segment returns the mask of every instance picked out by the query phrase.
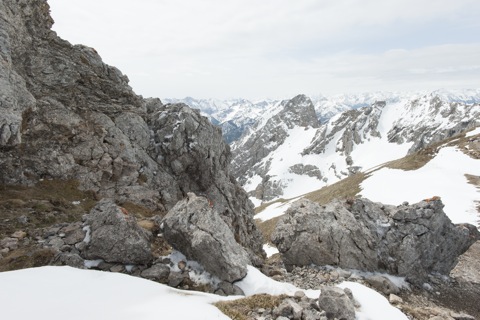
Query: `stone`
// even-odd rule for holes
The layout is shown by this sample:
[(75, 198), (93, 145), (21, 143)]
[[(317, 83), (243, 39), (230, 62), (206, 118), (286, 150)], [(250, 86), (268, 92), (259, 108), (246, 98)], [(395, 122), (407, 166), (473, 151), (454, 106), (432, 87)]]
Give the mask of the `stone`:
[(82, 258), (77, 254), (70, 253), (66, 252), (59, 252), (54, 258), (52, 262), (53, 265), (65, 265), (76, 268), (83, 269), (85, 268), (85, 262), (83, 258)]
[(389, 296), (389, 302), (394, 305), (402, 304), (403, 303), (403, 299), (400, 297), (392, 293)]
[(335, 318), (343, 320), (355, 320), (355, 310), (353, 301), (349, 298), (341, 288), (335, 287), (326, 286), (322, 286), (320, 295), (318, 301), (319, 308), (325, 311), (328, 319), (333, 319)]
[(26, 237), (27, 235), (28, 234), (24, 231), (20, 230), (16, 231), (11, 235), (11, 237), (16, 238), (20, 240)]
[(475, 320), (475, 317), (472, 316), (464, 313), (461, 313), (451, 312), (450, 315), (453, 319), (458, 320)]
[(170, 268), (167, 266), (163, 264), (156, 264), (151, 267), (142, 271), (141, 273), (141, 277), (151, 280), (163, 283), (167, 283), (169, 279), (170, 272)]
[(369, 276), (365, 278), (365, 281), (375, 289), (381, 292), (386, 295), (395, 294), (400, 292), (400, 290), (392, 281), (387, 278), (383, 276), (377, 275), (372, 275), (374, 276)]
[(186, 276), (186, 275), (180, 272), (170, 272), (170, 273), (168, 276), (168, 285), (175, 288), (181, 285), (184, 280)]
[(147, 232), (137, 224), (134, 216), (125, 214), (111, 199), (102, 199), (90, 212), (85, 224), (90, 227), (90, 240), (82, 254), (89, 260), (101, 259), (110, 263), (133, 264), (148, 264), (153, 260), (153, 256), (150, 247), (149, 237)]
[(18, 240), (19, 239), (15, 238), (6, 237), (0, 240), (0, 248), (8, 249), (10, 250), (14, 250), (18, 248)]
[(109, 270), (110, 272), (114, 272), (119, 273), (125, 271), (125, 269), (123, 265), (116, 265), (112, 266)]
[(211, 207), (209, 201), (204, 197), (199, 197), (192, 193), (188, 193), (187, 198), (179, 202), (168, 213), (163, 219), (164, 229), (164, 238), (177, 250), (183, 253), (188, 259), (197, 261), (209, 272), (222, 280), (232, 283), (245, 277), (247, 270), (247, 265), (250, 261), (247, 252), (235, 240), (234, 235), (215, 209)]
[(320, 320), (324, 314), (314, 309), (305, 309), (302, 311), (302, 315), (301, 319), (304, 320)]
[(242, 289), (235, 285), (225, 281), (221, 281), (218, 285), (216, 291), (215, 289), (215, 294), (218, 294), (224, 296), (234, 295), (243, 296), (245, 295)]
[(272, 240), (279, 250), (288, 271), (295, 265), (304, 266), (312, 264), (321, 266), (326, 265), (338, 266), (342, 268), (356, 269), (368, 271), (377, 271), (406, 276), (408, 281), (420, 285), (426, 280), (429, 273), (436, 273), (447, 275), (455, 265), (457, 257), (467, 250), (480, 236), (478, 231), (472, 224), (453, 225), (443, 211), (443, 204), (440, 199), (428, 202), (424, 201), (407, 206), (391, 206), (372, 202), (367, 199), (355, 199), (349, 202), (336, 200), (324, 206), (303, 199), (294, 203), (279, 222), (272, 236)]
[(65, 235), (64, 239), (63, 239), (66, 244), (70, 245), (74, 245), (82, 241), (85, 237), (85, 231), (84, 231), (80, 228), (75, 228), (75, 229), (68, 231)]

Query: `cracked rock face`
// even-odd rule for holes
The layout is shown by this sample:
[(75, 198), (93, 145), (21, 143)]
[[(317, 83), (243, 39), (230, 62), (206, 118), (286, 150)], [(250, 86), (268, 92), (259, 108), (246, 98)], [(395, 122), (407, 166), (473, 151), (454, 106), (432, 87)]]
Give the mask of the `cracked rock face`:
[(220, 131), (197, 112), (182, 104), (164, 106), (159, 99), (144, 99), (134, 93), (128, 83), (128, 78), (117, 69), (104, 63), (95, 49), (80, 45), (73, 46), (60, 38), (50, 29), (53, 21), (49, 14), (48, 4), (43, 0), (21, 1), (5, 0), (0, 5), (0, 184), (33, 184), (42, 179), (78, 180), (82, 189), (95, 191), (100, 197), (109, 197), (121, 203), (127, 201), (164, 213), (190, 192), (206, 194), (234, 234), (237, 241), (248, 250), (252, 264), (259, 265), (263, 260), (262, 238), (253, 221), (254, 209), (246, 194), (229, 172), (228, 167), (231, 157), (229, 147), (223, 142)]
[(189, 193), (187, 198), (177, 203), (169, 212), (163, 220), (164, 228), (164, 237), (174, 248), (182, 252), (190, 259), (198, 261), (209, 272), (223, 280), (231, 283), (241, 279), (246, 276), (249, 260), (247, 252), (235, 241), (234, 235), (215, 209), (211, 205), (208, 199), (204, 197), (197, 197), (194, 193)]
[(453, 225), (444, 212), (441, 200), (425, 201), (412, 205), (390, 206), (374, 203), (366, 199), (357, 199), (347, 203), (337, 201), (321, 206), (308, 200), (301, 200), (295, 203), (279, 223), (272, 237), (272, 241), (276, 244), (288, 269), (292, 269), (293, 265), (304, 266), (312, 264), (319, 265), (335, 265), (340, 267), (371, 271), (380, 271), (407, 277), (412, 283), (421, 283), (429, 273), (448, 274), (455, 264), (457, 257), (467, 250), (479, 237), (479, 233), (473, 225)]
[(147, 264), (151, 262), (153, 258), (150, 248), (149, 236), (147, 232), (138, 225), (135, 218), (119, 207), (111, 199), (103, 199), (93, 208), (87, 218), (85, 224), (90, 227), (90, 239), (84, 252), (84, 256), (89, 259), (102, 259), (106, 262), (128, 264)]

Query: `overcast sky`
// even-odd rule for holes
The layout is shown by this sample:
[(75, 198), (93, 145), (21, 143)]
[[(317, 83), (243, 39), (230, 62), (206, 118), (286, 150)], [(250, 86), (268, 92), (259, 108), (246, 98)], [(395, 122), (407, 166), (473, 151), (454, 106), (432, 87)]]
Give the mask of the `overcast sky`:
[(136, 0), (49, 0), (52, 16), (55, 21), (53, 28), (63, 38), (74, 44), (81, 43), (95, 48), (106, 63), (117, 67), (128, 76), (135, 92), (144, 96), (179, 98), (190, 96), (198, 98), (288, 98), (300, 93), (312, 95), (372, 91), (417, 91), (421, 90), (473, 88), (480, 88), (480, 0)]

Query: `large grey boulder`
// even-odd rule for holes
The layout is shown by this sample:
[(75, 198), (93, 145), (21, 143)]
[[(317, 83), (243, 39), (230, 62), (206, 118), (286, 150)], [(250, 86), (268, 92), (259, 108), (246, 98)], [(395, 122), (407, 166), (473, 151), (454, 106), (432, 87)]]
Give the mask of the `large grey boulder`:
[(147, 264), (151, 262), (153, 258), (151, 251), (148, 233), (136, 223), (136, 219), (125, 210), (119, 207), (111, 199), (103, 199), (92, 209), (85, 222), (90, 229), (90, 238), (83, 254), (88, 259), (101, 259), (111, 263), (134, 264)]
[(472, 225), (453, 225), (443, 211), (443, 204), (441, 200), (425, 201), (411, 205), (391, 206), (372, 202), (367, 199), (357, 199), (347, 202), (336, 200), (324, 206), (305, 200), (301, 200), (295, 203), (279, 223), (272, 237), (281, 254), (287, 269), (291, 269), (295, 265), (304, 266), (312, 264), (321, 265), (334, 265), (342, 267), (371, 271), (381, 271), (405, 276), (412, 282), (420, 283), (425, 280), (428, 273), (448, 274), (455, 264), (457, 257), (467, 250), (471, 244), (479, 238), (479, 231)]
[(165, 239), (176, 249), (182, 252), (187, 258), (198, 261), (208, 271), (222, 280), (232, 283), (245, 277), (247, 273), (247, 265), (249, 262), (248, 253), (235, 240), (234, 235), (218, 213), (212, 207), (208, 199), (204, 197), (199, 197), (192, 193), (188, 193), (187, 198), (177, 203), (163, 219), (164, 235)]
[(325, 311), (328, 319), (349, 320), (355, 320), (355, 311), (354, 302), (348, 296), (343, 289), (336, 287), (326, 286), (322, 286), (320, 295), (318, 301), (319, 308)]

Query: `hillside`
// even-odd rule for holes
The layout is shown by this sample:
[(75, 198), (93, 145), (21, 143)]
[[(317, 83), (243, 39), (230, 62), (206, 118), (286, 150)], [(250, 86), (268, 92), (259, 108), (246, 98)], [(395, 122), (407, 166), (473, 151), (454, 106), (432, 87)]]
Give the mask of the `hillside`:
[[(400, 158), (458, 133), (476, 127), (478, 123), (480, 109), (476, 103), (470, 104), (466, 102), (450, 102), (443, 96), (434, 92), (414, 99), (401, 99), (396, 102), (377, 101), (370, 106), (339, 113), (324, 124), (294, 120), (304, 114), (314, 112), (313, 102), (305, 96), (300, 100), (296, 97), (289, 101), (296, 106), (288, 110), (284, 107), (282, 111), (256, 124), (236, 142), (232, 144), (233, 159), (232, 171), (254, 202), (258, 204), (280, 198), (291, 198), (334, 183), (358, 172), (364, 172), (380, 164)], [(294, 101), (310, 101), (308, 107), (303, 107)], [(291, 119), (288, 125), (284, 122), (286, 118)]]

